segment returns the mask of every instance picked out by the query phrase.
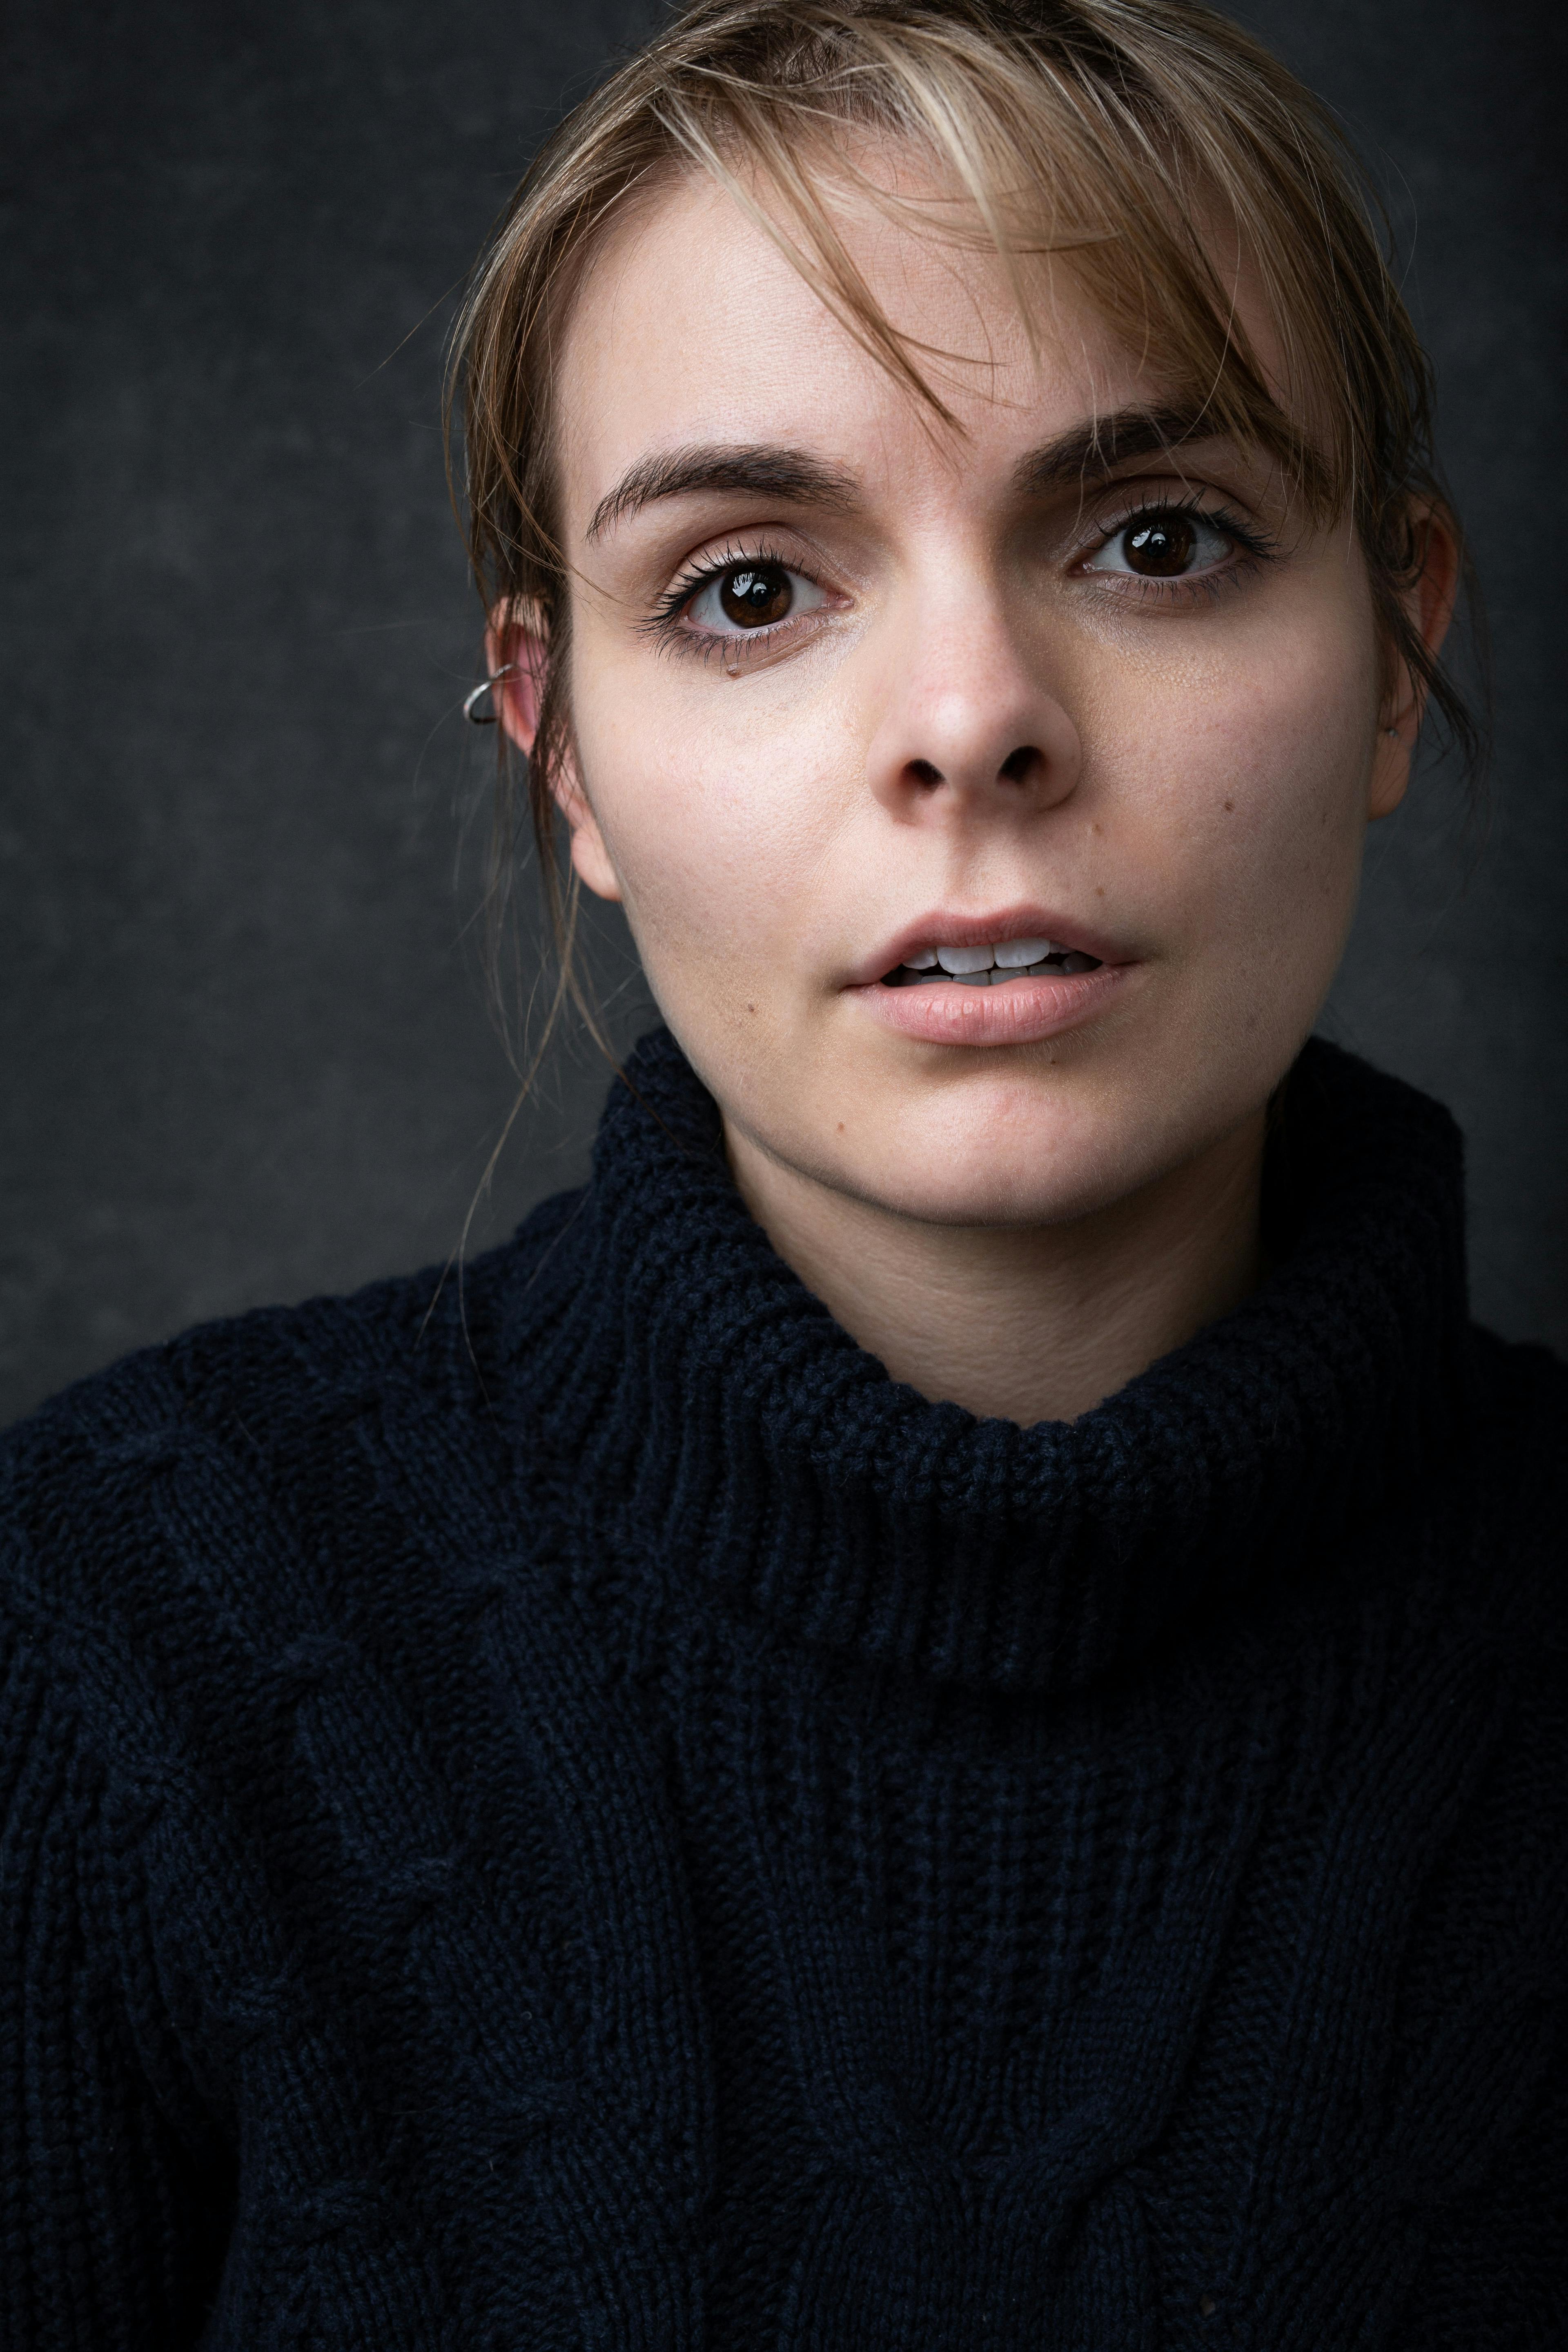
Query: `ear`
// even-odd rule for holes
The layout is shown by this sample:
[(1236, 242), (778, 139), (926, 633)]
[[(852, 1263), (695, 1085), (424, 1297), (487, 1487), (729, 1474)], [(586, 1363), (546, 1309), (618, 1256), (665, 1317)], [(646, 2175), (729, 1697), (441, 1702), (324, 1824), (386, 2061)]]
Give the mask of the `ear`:
[[(1408, 619), (1433, 657), (1439, 653), (1453, 616), (1460, 578), (1460, 553), (1458, 530), (1445, 508), (1432, 503), (1415, 513), (1411, 526), (1415, 559), (1414, 575), (1400, 598)], [(1426, 686), (1403, 659), (1393, 660), (1389, 683), (1379, 713), (1379, 728), (1368, 796), (1369, 820), (1390, 814), (1405, 798), (1426, 698)]]
[[(538, 607), (517, 601), (492, 610), (485, 639), (487, 670), (496, 682), (493, 689), (499, 719), (510, 740), (527, 756), (531, 755), (538, 734), (549, 646), (546, 625)], [(574, 765), (551, 777), (552, 793), (570, 829), (572, 864), (584, 884), (600, 898), (618, 902), (623, 895), (601, 832)]]
[(517, 600), (493, 608), (485, 636), (486, 668), (492, 680), (495, 709), (507, 736), (527, 756), (531, 755), (538, 730), (548, 650), (548, 635), (539, 607)]

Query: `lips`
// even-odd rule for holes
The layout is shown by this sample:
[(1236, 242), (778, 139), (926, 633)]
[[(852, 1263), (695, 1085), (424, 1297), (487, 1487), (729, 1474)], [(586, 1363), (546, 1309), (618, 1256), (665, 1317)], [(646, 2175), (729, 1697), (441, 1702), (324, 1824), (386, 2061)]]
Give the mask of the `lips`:
[(980, 916), (957, 916), (937, 909), (906, 927), (860, 969), (848, 992), (879, 1026), (925, 1045), (964, 1048), (1005, 1047), (1042, 1043), (1098, 1017), (1136, 977), (1140, 968), (1102, 936), (1088, 932), (1071, 918), (1035, 905), (1016, 905)]
[(896, 987), (939, 984), (944, 981), (969, 987), (989, 987), (1024, 976), (1058, 979), (1122, 961), (1110, 940), (1089, 931), (1068, 914), (1031, 904), (1016, 904), (973, 915), (934, 909), (914, 919), (864, 961), (849, 981), (852, 987), (881, 982)]

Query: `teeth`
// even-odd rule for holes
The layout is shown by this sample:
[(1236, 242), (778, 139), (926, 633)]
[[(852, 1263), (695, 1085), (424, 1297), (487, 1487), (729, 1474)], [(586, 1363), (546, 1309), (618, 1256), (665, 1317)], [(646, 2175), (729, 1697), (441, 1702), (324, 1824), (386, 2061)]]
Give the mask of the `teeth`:
[(897, 974), (889, 974), (889, 984), (916, 984), (919, 981), (949, 978), (963, 986), (1001, 985), (1016, 978), (1074, 976), (1098, 968), (1098, 960), (1079, 950), (1068, 950), (1046, 939), (1026, 939), (971, 947), (923, 948), (906, 956)]
[(1098, 960), (1080, 951), (1049, 948), (1047, 956), (1028, 965), (998, 966), (984, 971), (951, 971), (933, 956), (921, 967), (907, 962), (888, 977), (886, 985), (917, 985), (941, 980), (950, 980), (955, 984), (964, 986), (1005, 985), (1018, 978), (1070, 976), (1098, 969)]

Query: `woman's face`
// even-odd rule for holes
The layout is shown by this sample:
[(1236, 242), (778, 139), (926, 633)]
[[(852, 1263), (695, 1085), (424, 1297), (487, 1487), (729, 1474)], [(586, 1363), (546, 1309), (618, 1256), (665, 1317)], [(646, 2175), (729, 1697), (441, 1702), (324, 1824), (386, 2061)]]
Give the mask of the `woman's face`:
[[(963, 429), (948, 430), (861, 349), (727, 195), (696, 177), (621, 227), (600, 252), (572, 313), (563, 362), (563, 522), (575, 572), (569, 683), (581, 792), (571, 803), (575, 865), (591, 888), (623, 902), (655, 998), (723, 1113), (732, 1152), (904, 1215), (954, 1224), (1040, 1223), (1101, 1210), (1234, 1137), (1260, 1109), (1313, 1024), (1352, 915), (1364, 826), (1404, 791), (1405, 746), (1388, 738), (1369, 584), (1350, 529), (1305, 530), (1258, 454), (1167, 415), (1163, 450), (1143, 426), (1173, 404), (1158, 362), (1121, 351), (1062, 268), (1042, 293), (1033, 352), (998, 264), (868, 215), (842, 222), (856, 263)], [(1266, 361), (1273, 339), (1241, 306)]]

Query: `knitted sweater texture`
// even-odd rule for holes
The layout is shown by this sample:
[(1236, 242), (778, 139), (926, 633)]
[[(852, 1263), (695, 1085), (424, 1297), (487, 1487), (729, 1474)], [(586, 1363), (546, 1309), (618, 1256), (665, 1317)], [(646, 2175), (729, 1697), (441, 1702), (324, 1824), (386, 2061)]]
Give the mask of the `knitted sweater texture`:
[(1310, 1045), (1289, 1084), (1267, 1179), (1272, 1273), (1250, 1301), (1072, 1425), (983, 1422), (890, 1381), (774, 1255), (725, 1173), (712, 1103), (661, 1034), (613, 1089), (588, 1189), (548, 1203), (459, 1285), (426, 1276), (198, 1330), (75, 1389), (0, 1443), (0, 2346), (265, 2352), (1477, 2352), (1568, 2347), (1564, 1371), (1468, 1324), (1458, 1141), (1446, 1113), (1325, 1045)]

